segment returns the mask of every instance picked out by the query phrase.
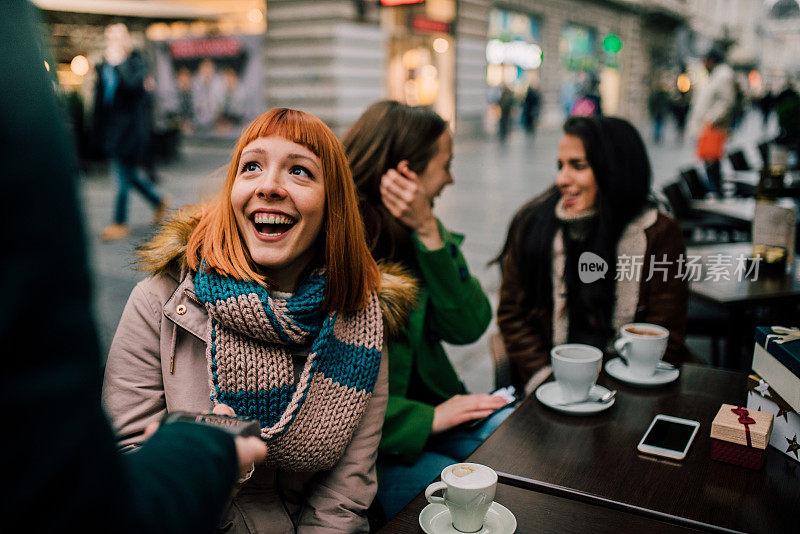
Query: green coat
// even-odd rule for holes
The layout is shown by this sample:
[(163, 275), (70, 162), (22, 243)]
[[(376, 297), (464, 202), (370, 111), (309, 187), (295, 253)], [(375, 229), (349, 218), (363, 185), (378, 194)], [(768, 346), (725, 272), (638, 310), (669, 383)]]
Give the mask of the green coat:
[[(413, 465), (431, 433), (435, 405), (465, 391), (441, 344), (442, 340), (452, 344), (468, 344), (476, 341), (488, 327), (492, 316), (491, 306), (477, 279), (471, 276), (459, 247), (464, 237), (450, 232), (438, 223), (445, 246), (430, 252), (413, 236), (418, 271), (421, 276), (417, 305), (410, 313), (407, 326), (399, 336), (388, 344), (389, 368), (389, 398), (379, 450), (383, 459), (389, 457)], [(411, 384), (412, 372), (418, 378)]]

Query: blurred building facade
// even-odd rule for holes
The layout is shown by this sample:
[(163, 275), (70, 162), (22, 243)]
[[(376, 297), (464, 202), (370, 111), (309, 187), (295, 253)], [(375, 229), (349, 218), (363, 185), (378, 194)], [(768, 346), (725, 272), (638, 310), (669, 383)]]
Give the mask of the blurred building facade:
[(800, 76), (800, 5), (797, 0), (694, 0), (688, 4), (690, 11), (688, 32), (681, 35), (679, 47), (689, 70), (693, 84), (704, 84), (705, 73), (700, 60), (705, 51), (713, 47), (725, 52), (727, 62), (738, 72), (739, 83), (744, 91), (756, 98), (768, 90), (777, 91), (788, 82), (797, 81)]
[(762, 77), (774, 89), (779, 89), (788, 82), (798, 84), (800, 80), (800, 4), (795, 0), (768, 0), (764, 9), (759, 33), (762, 41), (761, 68)]
[(576, 98), (596, 80), (604, 113), (624, 116), (636, 122), (645, 119), (648, 83), (657, 70), (671, 67), (677, 56), (674, 41), (675, 30), (686, 22), (688, 11), (685, 0), (508, 0), (497, 3), (487, 0), (428, 0), (424, 2), (328, 0), (269, 0), (267, 11), (267, 104), (301, 107), (320, 116), (339, 129), (353, 122), (370, 101), (391, 97), (415, 105), (430, 105), (455, 125), (457, 132), (479, 132), (489, 123), (496, 87), (505, 82), (520, 98), (530, 83), (538, 87), (542, 96), (542, 121), (550, 126), (561, 123)]
[[(654, 80), (666, 72), (674, 77), (682, 58), (678, 37), (691, 21), (691, 3), (686, 0), (411, 0), (182, 0), (127, 2), (116, 0), (34, 0), (45, 11), (63, 85), (91, 100), (93, 65), (101, 60), (104, 25), (113, 22), (127, 22), (138, 45), (148, 50), (153, 65), (159, 108), (172, 117), (181, 110), (183, 94), (205, 59), (213, 60), (218, 76), (235, 71), (229, 78), (250, 88), (246, 101), (258, 107), (290, 106), (313, 112), (341, 133), (371, 102), (389, 97), (414, 105), (429, 105), (454, 125), (457, 133), (481, 133), (494, 121), (493, 106), (501, 82), (511, 87), (519, 99), (531, 83), (541, 92), (541, 124), (554, 127), (560, 124), (582, 92), (594, 91), (600, 95), (604, 113), (622, 116), (640, 124), (647, 119), (647, 94)], [(72, 63), (77, 56), (84, 56), (90, 69), (76, 71)], [(185, 131), (196, 134), (204, 130), (187, 126)], [(258, 68), (244, 59), (258, 57)]]

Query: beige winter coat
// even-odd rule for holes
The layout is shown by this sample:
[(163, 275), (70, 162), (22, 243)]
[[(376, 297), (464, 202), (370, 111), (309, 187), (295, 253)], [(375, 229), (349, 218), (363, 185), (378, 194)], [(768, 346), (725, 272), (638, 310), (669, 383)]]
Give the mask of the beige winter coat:
[[(186, 267), (184, 254), (186, 241), (197, 218), (183, 215), (169, 222), (157, 238), (145, 247), (145, 265), (153, 274), (134, 288), (123, 313), (109, 353), (104, 382), (103, 399), (124, 450), (132, 449), (142, 442), (145, 427), (168, 412), (179, 411), (201, 412), (211, 409), (206, 350), (207, 311), (195, 296), (193, 277)], [(251, 479), (237, 488), (220, 526), (223, 532), (248, 533), (368, 532), (366, 512), (376, 494), (377, 484), (375, 465), (388, 394), (387, 363), (384, 350), (377, 382), (363, 418), (338, 465), (328, 472), (302, 473), (257, 467)], [(396, 329), (413, 301), (415, 287), (412, 279), (396, 271), (388, 273), (383, 268), (381, 298), (385, 323)], [(297, 376), (303, 366), (305, 355), (295, 355), (293, 364)]]

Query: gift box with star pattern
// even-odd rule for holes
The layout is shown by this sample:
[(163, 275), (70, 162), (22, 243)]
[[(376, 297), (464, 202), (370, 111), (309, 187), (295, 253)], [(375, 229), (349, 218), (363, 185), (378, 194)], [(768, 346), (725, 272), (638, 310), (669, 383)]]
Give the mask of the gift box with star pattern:
[(755, 373), (748, 377), (747, 409), (771, 413), (774, 417), (773, 428), (769, 443), (773, 447), (796, 462), (800, 462), (800, 415), (765, 381)]
[(757, 327), (755, 333), (755, 343), (752, 366), (752, 370), (767, 382), (795, 412), (800, 412), (800, 328), (794, 327), (773, 326), (771, 327)]
[(773, 418), (771, 414), (739, 406), (723, 404), (712, 422), (711, 433), (711, 459), (729, 463), (753, 469), (760, 469), (763, 465), (773, 426)]

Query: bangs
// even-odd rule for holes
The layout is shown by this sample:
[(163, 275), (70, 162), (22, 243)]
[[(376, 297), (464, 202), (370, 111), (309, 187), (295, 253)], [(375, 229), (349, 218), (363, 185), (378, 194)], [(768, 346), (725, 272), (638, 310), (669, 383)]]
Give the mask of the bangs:
[(354, 185), (343, 147), (329, 127), (317, 117), (301, 111), (284, 108), (269, 110), (257, 118), (245, 129), (237, 143), (223, 189), (208, 206), (189, 240), (186, 252), (188, 267), (196, 272), (204, 259), (206, 266), (222, 275), (242, 280), (251, 280), (268, 287), (275, 287), (254, 262), (239, 232), (230, 199), (242, 152), (246, 146), (256, 139), (277, 136), (307, 148), (320, 160), (325, 192), (325, 213), (319, 249), (320, 260), (327, 268), (328, 286), (324, 308), (331, 311), (344, 312), (360, 310), (366, 305), (370, 292), (380, 288), (380, 273), (366, 246)]
[(320, 159), (330, 148), (333, 134), (329, 127), (316, 117), (301, 111), (284, 108), (276, 108), (265, 113), (253, 121), (240, 138), (237, 150), (238, 155), (251, 142), (262, 137), (278, 136), (308, 148)]

